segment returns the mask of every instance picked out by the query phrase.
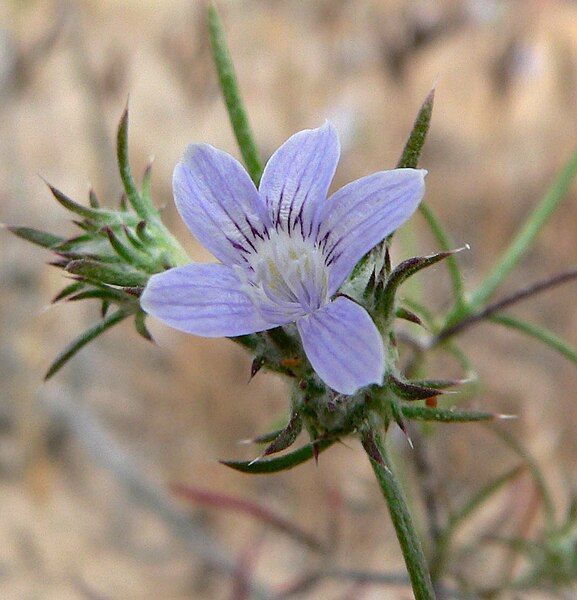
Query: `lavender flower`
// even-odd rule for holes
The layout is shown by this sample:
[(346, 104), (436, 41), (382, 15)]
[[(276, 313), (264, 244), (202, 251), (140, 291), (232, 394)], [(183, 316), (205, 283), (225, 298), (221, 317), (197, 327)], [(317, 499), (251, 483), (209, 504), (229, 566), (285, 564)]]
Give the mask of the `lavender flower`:
[(222, 264), (190, 264), (151, 276), (140, 302), (144, 310), (174, 328), (205, 337), (231, 337), (262, 331), (295, 322), (310, 364), (326, 384), (340, 393), (351, 394), (363, 386), (382, 383), (385, 367), (383, 339), (367, 311), (349, 298), (335, 295), (362, 256), (406, 221), (417, 207), (424, 193), (424, 170), (400, 169), (375, 173), (344, 186), (327, 200), (327, 194), (339, 160), (340, 148), (336, 130), (328, 122), (322, 128), (296, 133), (274, 153), (265, 168), (258, 191), (239, 161), (207, 144), (191, 144), (175, 170), (173, 180), (175, 202), (184, 222), (198, 239)]

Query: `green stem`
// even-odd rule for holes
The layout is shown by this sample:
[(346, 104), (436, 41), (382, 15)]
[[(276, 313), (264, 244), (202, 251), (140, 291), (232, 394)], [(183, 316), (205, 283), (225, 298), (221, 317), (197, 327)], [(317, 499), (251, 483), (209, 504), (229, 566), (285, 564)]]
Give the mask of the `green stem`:
[(244, 105), (241, 97), (233, 63), (228, 48), (219, 16), (215, 6), (211, 4), (208, 9), (208, 25), (211, 47), (220, 85), (224, 98), (230, 121), (248, 172), (257, 187), (262, 174), (262, 166)]
[(391, 517), (403, 554), (414, 594), (416, 600), (435, 600), (435, 595), (425, 557), (411, 517), (403, 491), (393, 472), (391, 462), (388, 456), (386, 446), (377, 432), (370, 432), (363, 437), (363, 445), (371, 461), (372, 467), (384, 497), (387, 503)]

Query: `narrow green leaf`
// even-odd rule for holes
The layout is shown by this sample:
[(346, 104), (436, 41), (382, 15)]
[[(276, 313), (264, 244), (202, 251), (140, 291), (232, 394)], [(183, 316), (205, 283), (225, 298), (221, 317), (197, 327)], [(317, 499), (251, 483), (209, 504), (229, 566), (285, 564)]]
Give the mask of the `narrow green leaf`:
[(131, 229), (127, 227), (123, 227), (123, 230), (127, 239), (133, 247), (137, 250), (145, 252), (147, 251), (147, 248), (137, 236)]
[(401, 404), (401, 410), (404, 416), (408, 419), (422, 421), (430, 421), (446, 423), (488, 421), (492, 421), (499, 418), (499, 414), (477, 411), (467, 411), (454, 409), (436, 408), (421, 406), (417, 406), (405, 404)]
[(411, 379), (410, 383), (414, 385), (436, 389), (440, 390), (448, 388), (466, 384), (471, 383), (471, 379), (429, 379), (415, 380)]
[(55, 303), (79, 291), (85, 287), (85, 283), (81, 281), (77, 281), (72, 283), (64, 288), (53, 298), (52, 303)]
[(117, 157), (120, 175), (122, 181), (126, 196), (134, 209), (138, 216), (144, 219), (157, 214), (156, 210), (153, 206), (151, 202), (141, 196), (138, 191), (133, 177), (129, 161), (128, 152), (128, 104), (122, 115), (117, 132)]
[(437, 325), (433, 314), (426, 306), (410, 297), (403, 296), (403, 303), (420, 318), (431, 331), (436, 331)]
[(500, 476), (492, 480), (473, 495), (466, 503), (450, 516), (449, 521), (449, 528), (453, 530), (469, 517), (473, 512), (480, 508), (495, 494), (505, 485), (514, 479), (526, 469), (526, 465), (522, 464), (509, 470)]
[(51, 365), (45, 376), (45, 380), (49, 379), (57, 372), (80, 350), (86, 345), (98, 336), (121, 321), (127, 316), (124, 311), (118, 310), (105, 319), (88, 329), (67, 346), (64, 351), (60, 353)]
[(148, 341), (153, 341), (153, 338), (148, 329), (145, 322), (147, 314), (140, 310), (135, 314), (135, 327), (138, 333), (144, 338)]
[(89, 221), (93, 221), (100, 224), (106, 224), (114, 226), (125, 224), (130, 225), (136, 225), (138, 221), (134, 216), (128, 215), (121, 216), (115, 211), (85, 206), (73, 200), (46, 181), (45, 181), (55, 199), (66, 209), (81, 216)]
[(112, 288), (105, 289), (93, 289), (82, 292), (69, 297), (67, 301), (79, 301), (89, 299), (96, 299), (117, 301), (120, 302), (130, 300), (131, 297), (119, 290)]
[(412, 129), (401, 156), (397, 164), (397, 168), (416, 168), (418, 165), (423, 146), (430, 126), (434, 102), (435, 88), (433, 88), (426, 97), (418, 113)]
[[(271, 459), (267, 459), (256, 461), (219, 461), (223, 464), (233, 469), (244, 473), (255, 474), (264, 474), (273, 473), (290, 469), (313, 458), (313, 444), (309, 444), (295, 451)], [(321, 440), (315, 443), (319, 452), (322, 452), (336, 442), (336, 440)]]
[(149, 276), (125, 265), (119, 264), (115, 264), (101, 263), (94, 260), (83, 259), (72, 261), (67, 265), (66, 270), (71, 273), (97, 283), (103, 283), (125, 287), (134, 287), (145, 286), (149, 278)]
[(210, 4), (208, 8), (208, 25), (211, 47), (221, 89), (227, 109), (229, 118), (248, 172), (257, 187), (262, 174), (262, 166), (244, 105), (240, 93), (233, 63), (229, 52), (220, 18), (214, 5)]
[(110, 244), (119, 257), (127, 263), (141, 268), (151, 273), (155, 271), (150, 262), (144, 259), (142, 254), (137, 252), (133, 247), (129, 246), (122, 242), (110, 227), (106, 227), (102, 230), (107, 236)]
[(267, 456), (284, 450), (292, 445), (302, 430), (303, 422), (298, 412), (293, 412), (287, 425), (279, 434), (267, 447), (262, 456)]
[(64, 238), (45, 232), (33, 228), (16, 226), (7, 226), (8, 231), (25, 240), (32, 243), (45, 248), (51, 249), (52, 247), (64, 242)]
[(503, 282), (532, 245), (537, 235), (547, 223), (552, 215), (567, 195), (577, 173), (577, 150), (563, 168), (543, 199), (533, 211), (517, 235), (479, 287), (472, 295), (469, 304), (471, 311), (477, 310), (486, 303)]
[(546, 328), (534, 324), (503, 314), (492, 315), (490, 320), (495, 323), (514, 329), (529, 336), (534, 338), (560, 353), (574, 363), (577, 364), (577, 349)]
[(89, 191), (89, 203), (92, 208), (98, 208), (100, 207), (100, 203), (94, 190), (91, 188)]
[(88, 233), (70, 238), (55, 246), (52, 249), (62, 255), (72, 259), (92, 258), (108, 262), (118, 262), (119, 258), (115, 252), (111, 251), (110, 245), (105, 236), (99, 234)]
[[(429, 129), (433, 111), (435, 87), (428, 94), (419, 111), (413, 127), (396, 168), (417, 168), (422, 149)], [(449, 251), (454, 245), (450, 237), (436, 217), (431, 209), (425, 202), (421, 202), (419, 209), (426, 221), (442, 251)], [(462, 276), (456, 257), (450, 256), (447, 262), (452, 283), (453, 291), (457, 305), (461, 306), (464, 301), (464, 289)]]
[(155, 241), (153, 236), (151, 236), (148, 230), (147, 223), (144, 219), (137, 224), (136, 229), (136, 234), (144, 244), (151, 244)]
[(152, 202), (151, 186), (152, 166), (152, 162), (149, 162), (144, 172), (141, 188), (141, 196), (148, 202)]
[(387, 316), (390, 312), (394, 304), (395, 295), (399, 286), (411, 276), (423, 269), (433, 265), (440, 261), (449, 257), (463, 249), (458, 249), (421, 257), (414, 257), (404, 261), (397, 266), (391, 273), (386, 282), (383, 290), (378, 301), (379, 303), (377, 309)]
[(76, 202), (46, 181), (45, 181), (55, 199), (66, 209), (88, 219), (99, 219), (101, 215), (100, 215), (98, 210), (93, 208), (87, 207)]
[(396, 396), (402, 399), (410, 401), (420, 400), (436, 396), (442, 394), (443, 392), (436, 388), (424, 386), (408, 381), (403, 381), (390, 374), (387, 381)]
[(396, 310), (396, 317), (400, 319), (406, 320), (415, 324), (419, 325), (423, 325), (423, 323), (419, 316), (407, 309), (403, 307), (398, 307)]
[(242, 443), (263, 444), (270, 443), (284, 431), (284, 427), (265, 434), (262, 434)]

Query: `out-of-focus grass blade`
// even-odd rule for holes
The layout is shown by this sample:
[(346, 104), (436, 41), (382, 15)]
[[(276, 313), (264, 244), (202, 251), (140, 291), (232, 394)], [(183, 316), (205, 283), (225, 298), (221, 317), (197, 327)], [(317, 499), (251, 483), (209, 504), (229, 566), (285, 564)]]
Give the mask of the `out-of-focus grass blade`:
[[(231, 468), (244, 473), (255, 474), (264, 474), (273, 473), (290, 469), (313, 458), (313, 444), (309, 444), (295, 451), (270, 459), (265, 459), (257, 461), (219, 461), (223, 464)], [(336, 440), (322, 440), (315, 443), (319, 452), (322, 452), (335, 443)]]
[(540, 326), (503, 314), (497, 314), (490, 318), (491, 321), (516, 330), (532, 337), (560, 353), (574, 363), (577, 364), (577, 349), (565, 341), (549, 330)]
[(526, 465), (522, 464), (511, 469), (495, 479), (491, 481), (474, 494), (464, 505), (450, 516), (449, 523), (449, 528), (454, 529), (471, 515), (474, 511), (478, 509), (505, 485), (514, 479), (526, 469)]
[(85, 283), (81, 281), (77, 281), (72, 283), (64, 288), (53, 298), (52, 303), (55, 303), (81, 290), (85, 287)]
[(549, 530), (554, 530), (556, 526), (556, 513), (552, 495), (549, 489), (543, 473), (540, 467), (527, 450), (520, 444), (518, 440), (509, 433), (505, 428), (496, 426), (494, 423), (489, 423), (485, 426), (498, 437), (512, 450), (522, 459), (527, 466), (540, 493), (543, 503), (543, 507), (547, 522), (547, 526)]
[(220, 18), (214, 5), (208, 4), (208, 27), (212, 53), (216, 68), (221, 89), (225, 102), (229, 118), (248, 172), (256, 186), (260, 181), (262, 170), (262, 166), (244, 105), (240, 93), (233, 63), (229, 52)]
[(84, 332), (79, 336), (61, 352), (51, 365), (45, 376), (45, 380), (49, 379), (57, 372), (80, 350), (86, 345), (98, 336), (121, 321), (127, 316), (124, 311), (119, 310), (106, 318)]
[(475, 310), (485, 304), (517, 264), (531, 246), (537, 235), (546, 224), (554, 212), (567, 195), (570, 187), (577, 173), (577, 150), (564, 167), (543, 199), (531, 214), (525, 224), (479, 287), (472, 295), (468, 304), (471, 310)]

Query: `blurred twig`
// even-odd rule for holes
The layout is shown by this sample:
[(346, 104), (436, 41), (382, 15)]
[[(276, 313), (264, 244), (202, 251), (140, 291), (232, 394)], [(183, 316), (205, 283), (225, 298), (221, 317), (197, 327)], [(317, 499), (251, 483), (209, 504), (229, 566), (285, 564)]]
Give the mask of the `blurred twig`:
[(483, 309), (464, 318), (455, 324), (444, 329), (436, 335), (430, 343), (430, 347), (435, 346), (449, 338), (477, 324), (481, 321), (491, 317), (503, 309), (508, 307), (537, 294), (577, 278), (577, 268), (574, 268), (532, 284), (513, 293), (496, 302), (489, 304)]
[(251, 516), (259, 521), (287, 534), (295, 540), (315, 551), (320, 552), (325, 552), (324, 544), (314, 536), (301, 529), (295, 523), (276, 513), (267, 507), (250, 500), (204, 489), (195, 486), (176, 484), (171, 487), (175, 494), (189, 501), (213, 507), (246, 514)]
[[(71, 434), (75, 440), (82, 444), (94, 462), (109, 472), (133, 499), (137, 503), (151, 511), (161, 519), (174, 536), (182, 540), (189, 550), (203, 559), (214, 569), (234, 576), (239, 568), (236, 561), (222, 548), (213, 541), (201, 527), (190, 519), (188, 514), (176, 507), (168, 494), (149, 480), (132, 458), (122, 450), (100, 424), (88, 408), (73, 402), (61, 389), (58, 394), (44, 395), (41, 399), (43, 405), (52, 419)], [(276, 596), (253, 580), (246, 582), (254, 598), (270, 599)]]

